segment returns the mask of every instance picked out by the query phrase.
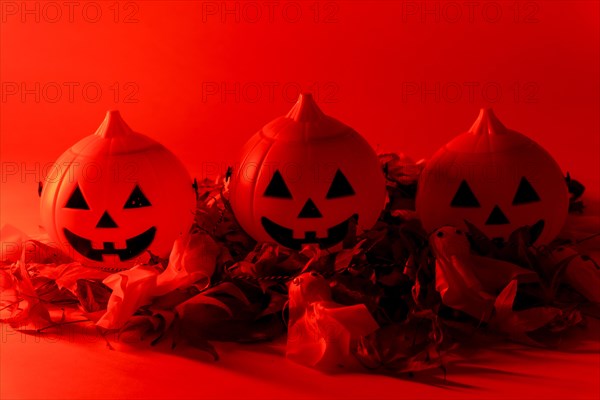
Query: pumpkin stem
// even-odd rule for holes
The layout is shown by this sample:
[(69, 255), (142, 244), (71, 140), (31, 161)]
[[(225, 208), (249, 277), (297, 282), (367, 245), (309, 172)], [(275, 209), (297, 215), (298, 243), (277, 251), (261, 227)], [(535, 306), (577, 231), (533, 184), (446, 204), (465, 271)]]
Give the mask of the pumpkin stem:
[(128, 126), (122, 118), (118, 110), (109, 110), (106, 114), (105, 118), (95, 133), (95, 135), (105, 138), (110, 138), (119, 136), (126, 135), (133, 133), (132, 129)]
[(490, 134), (488, 135), (506, 133), (507, 129), (505, 127), (495, 115), (491, 108), (481, 108), (480, 112), (478, 117), (472, 126), (468, 131), (474, 134)]
[(296, 103), (293, 108), (289, 111), (286, 117), (292, 119), (297, 122), (305, 122), (314, 121), (320, 119), (324, 114), (317, 105), (313, 98), (312, 93), (301, 93)]

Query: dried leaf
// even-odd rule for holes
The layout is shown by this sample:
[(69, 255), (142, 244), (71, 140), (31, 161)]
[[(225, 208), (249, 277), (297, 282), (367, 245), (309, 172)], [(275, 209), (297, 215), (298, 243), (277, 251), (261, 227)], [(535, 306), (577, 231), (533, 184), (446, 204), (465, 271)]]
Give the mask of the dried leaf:
[(108, 301), (111, 294), (111, 290), (101, 282), (93, 280), (79, 279), (77, 283), (76, 295), (83, 310), (89, 313), (105, 310), (107, 307)]
[(107, 329), (118, 329), (124, 326), (139, 308), (150, 303), (156, 292), (158, 272), (155, 267), (141, 266), (136, 266), (129, 270), (111, 275), (102, 282), (113, 291), (109, 299), (106, 312), (97, 323), (98, 326)]
[(521, 311), (514, 311), (513, 306), (517, 291), (518, 284), (514, 279), (500, 294), (497, 298), (494, 305), (495, 311), (494, 319), (490, 321), (491, 325), (500, 331), (505, 333), (514, 339), (533, 344), (536, 342), (525, 334), (549, 325), (554, 320), (561, 315), (560, 309), (550, 307), (537, 307)]

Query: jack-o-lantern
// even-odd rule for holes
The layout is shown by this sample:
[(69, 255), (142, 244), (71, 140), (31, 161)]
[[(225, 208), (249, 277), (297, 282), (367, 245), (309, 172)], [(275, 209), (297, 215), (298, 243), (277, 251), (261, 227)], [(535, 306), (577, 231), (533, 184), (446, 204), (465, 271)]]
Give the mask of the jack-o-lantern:
[(41, 196), (41, 220), (51, 239), (61, 246), (75, 259), (87, 265), (121, 269), (129, 268), (137, 262), (144, 262), (150, 254), (163, 257), (168, 255), (178, 235), (188, 231), (192, 223), (195, 204), (195, 196), (190, 177), (182, 163), (166, 148), (149, 137), (132, 131), (121, 118), (119, 111), (109, 111), (95, 134), (86, 137), (62, 154), (46, 178)]
[(355, 225), (360, 229), (369, 229), (376, 221), (384, 205), (386, 193), (384, 176), (375, 153), (369, 144), (354, 130), (335, 119), (324, 114), (318, 107), (310, 94), (302, 94), (287, 116), (275, 119), (250, 139), (244, 148), (241, 162), (232, 178), (230, 201), (236, 217), (242, 228), (258, 241), (275, 242), (285, 247), (298, 250), (305, 244), (316, 243), (322, 248), (328, 248), (340, 244)]
[(427, 164), (420, 177), (416, 202), (416, 209), (425, 229), (431, 232), (445, 225), (466, 228), (466, 220), (491, 239), (501, 243), (507, 240), (512, 232), (521, 227), (528, 227), (536, 244), (548, 243), (558, 235), (565, 221), (568, 210), (568, 190), (560, 168), (550, 154), (535, 142), (524, 135), (506, 128), (495, 116), (490, 109), (482, 109), (479, 116), (469, 131), (455, 138), (438, 151)]

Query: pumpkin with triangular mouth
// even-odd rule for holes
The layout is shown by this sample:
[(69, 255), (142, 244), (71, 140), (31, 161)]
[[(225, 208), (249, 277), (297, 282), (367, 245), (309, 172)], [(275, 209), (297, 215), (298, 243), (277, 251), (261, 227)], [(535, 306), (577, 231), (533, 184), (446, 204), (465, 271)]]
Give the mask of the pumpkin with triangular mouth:
[(87, 265), (115, 269), (126, 269), (139, 262), (147, 261), (150, 255), (167, 257), (178, 235), (186, 233), (192, 225), (195, 207), (195, 196), (191, 179), (186, 169), (176, 156), (155, 140), (133, 131), (122, 119), (118, 111), (109, 111), (95, 134), (85, 137), (60, 156), (43, 184), (40, 207), (42, 224), (53, 241), (59, 245), (75, 259)]
[(520, 228), (528, 226), (532, 242), (539, 244), (549, 243), (558, 235), (564, 224), (568, 211), (568, 191), (562, 171), (550, 154), (534, 141), (522, 134), (506, 128), (496, 117), (491, 109), (482, 109), (476, 121), (466, 133), (460, 135), (441, 148), (430, 160), (420, 176), (416, 201), (416, 209), (425, 229), (430, 232), (447, 225), (466, 229), (468, 223), (497, 243), (505, 243), (510, 237), (511, 233)]
[(324, 114), (319, 108), (310, 94), (301, 94), (296, 104), (286, 116), (275, 119), (250, 139), (244, 148), (241, 162), (232, 177), (230, 200), (235, 215), (242, 228), (255, 239), (262, 242), (274, 242), (285, 247), (298, 250), (305, 244), (317, 244), (322, 248), (329, 248), (340, 244), (353, 228), (366, 229), (371, 228), (377, 220), (385, 202), (386, 194), (384, 176), (375, 152), (365, 139), (354, 130), (337, 120)]

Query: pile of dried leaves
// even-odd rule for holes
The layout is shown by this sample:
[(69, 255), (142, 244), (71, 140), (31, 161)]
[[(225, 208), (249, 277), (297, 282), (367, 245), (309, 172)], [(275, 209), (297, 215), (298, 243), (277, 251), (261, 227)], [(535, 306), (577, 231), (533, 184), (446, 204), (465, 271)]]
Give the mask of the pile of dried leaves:
[[(204, 182), (198, 186), (197, 218), (190, 234), (176, 242), (169, 259), (112, 273), (83, 266), (65, 259), (65, 255), (39, 241), (27, 240), (20, 249), (20, 258), (2, 261), (0, 273), (0, 320), (18, 330), (44, 332), (72, 323), (94, 324), (101, 331), (147, 339), (154, 343), (165, 340), (197, 346), (218, 357), (211, 340), (246, 342), (268, 341), (288, 333), (287, 355), (289, 359), (314, 367), (328, 369), (344, 365), (352, 356), (366, 367), (386, 373), (409, 372), (443, 366), (444, 356), (476, 331), (537, 345), (550, 345), (560, 332), (597, 313), (599, 274), (595, 261), (580, 255), (565, 241), (541, 249), (530, 246), (527, 226), (515, 232), (509, 242), (500, 248), (473, 227), (464, 235), (449, 228), (428, 238), (413, 211), (417, 179), (423, 165), (403, 156), (388, 154), (379, 156), (388, 180), (389, 201), (377, 225), (369, 232), (356, 232), (345, 239), (343, 249), (333, 252), (306, 245), (300, 253), (269, 244), (257, 244), (238, 227), (227, 202), (227, 181)], [(568, 177), (574, 211), (581, 211), (582, 186)]]

